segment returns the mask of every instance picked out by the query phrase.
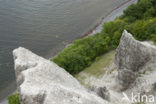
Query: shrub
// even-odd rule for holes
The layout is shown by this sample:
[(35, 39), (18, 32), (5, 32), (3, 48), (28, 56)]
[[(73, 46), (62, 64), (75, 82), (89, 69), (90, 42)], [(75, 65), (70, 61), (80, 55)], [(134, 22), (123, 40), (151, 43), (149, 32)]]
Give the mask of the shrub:
[(89, 66), (96, 58), (97, 57), (107, 52), (112, 49), (116, 48), (119, 43), (119, 40), (120, 38), (125, 25), (125, 22), (119, 19), (114, 20), (116, 21), (106, 23), (103, 25), (103, 29), (101, 33), (97, 34), (96, 34), (93, 36), (89, 36), (89, 37), (77, 40), (75, 40), (73, 44), (66, 48), (61, 52), (53, 59), (51, 60), (53, 61), (59, 65), (61, 67), (62, 67), (68, 71), (69, 73), (74, 74), (75, 74), (81, 71), (85, 68)]
[(128, 7), (124, 12), (124, 14), (117, 19), (113, 21), (105, 23), (104, 24), (101, 33), (95, 34), (94, 36), (90, 36), (82, 39), (75, 40), (70, 46), (66, 48), (55, 57), (56, 58), (50, 59), (53, 61), (61, 67), (67, 70), (69, 73), (74, 74), (78, 73), (87, 67), (95, 61), (97, 57), (111, 50), (116, 48), (119, 44), (120, 38), (124, 29), (128, 30), (128, 32), (132, 33), (136, 39), (141, 40), (151, 40), (156, 41), (156, 35), (155, 37), (156, 31), (156, 13), (155, 15), (156, 9), (156, 0), (139, 0), (138, 4), (133, 4)]
[(14, 94), (10, 96), (8, 96), (8, 103), (11, 104), (20, 104), (19, 95), (20, 94)]
[(65, 49), (61, 52), (53, 59), (51, 60), (53, 61), (59, 65), (61, 67), (62, 67), (72, 74), (75, 74), (79, 72), (84, 69), (84, 68), (88, 66), (94, 61), (96, 57), (101, 55), (102, 54), (109, 51), (110, 49), (109, 50), (110, 37), (106, 36), (108, 35), (101, 36), (100, 34), (96, 34), (96, 35), (88, 37), (88, 38), (81, 39), (74, 41), (74, 43)]

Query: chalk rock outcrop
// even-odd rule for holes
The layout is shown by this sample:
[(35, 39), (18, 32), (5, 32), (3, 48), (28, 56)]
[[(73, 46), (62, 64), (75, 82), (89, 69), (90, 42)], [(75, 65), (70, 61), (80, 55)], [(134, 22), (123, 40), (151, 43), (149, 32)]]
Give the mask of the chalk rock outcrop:
[(85, 88), (80, 85), (78, 81), (63, 69), (58, 66), (54, 63), (50, 61), (38, 56), (30, 51), (24, 48), (20, 47), (20, 48), (14, 50), (13, 52), (15, 68), (17, 84), (18, 85), (18, 89), (20, 96), (20, 98), (23, 104), (108, 104), (108, 102), (99, 97), (95, 94), (86, 90)]
[(97, 92), (95, 93), (104, 99), (108, 101), (109, 101), (110, 94), (108, 90), (105, 86), (103, 87), (99, 87), (93, 86), (91, 90), (95, 92)]
[(156, 59), (156, 47), (153, 46), (147, 43), (138, 41), (133, 38), (132, 35), (125, 30), (122, 35), (119, 46), (118, 47), (116, 50), (115, 61), (116, 66), (117, 64), (118, 70), (118, 78), (117, 78), (121, 88), (121, 90), (124, 90), (128, 88), (135, 80), (137, 76), (139, 71), (149, 62)]

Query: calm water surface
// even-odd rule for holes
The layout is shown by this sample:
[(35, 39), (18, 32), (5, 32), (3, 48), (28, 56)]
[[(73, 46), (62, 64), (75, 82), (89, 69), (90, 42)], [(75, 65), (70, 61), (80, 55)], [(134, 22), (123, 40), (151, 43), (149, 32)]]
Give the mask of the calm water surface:
[[(7, 86), (11, 86), (9, 84), (15, 80), (14, 70), (13, 69), (13, 65), (12, 50), (20, 46), (23, 46), (44, 57), (48, 57), (66, 42), (72, 41), (73, 40), (80, 36), (94, 26), (97, 21), (122, 3), (127, 0), (0, 0), (0, 94), (1, 94), (0, 98), (5, 96), (1, 92), (10, 93), (12, 91), (7, 89), (8, 92), (3, 91)], [(16, 85), (12, 85), (15, 87), (10, 87), (14, 90)]]

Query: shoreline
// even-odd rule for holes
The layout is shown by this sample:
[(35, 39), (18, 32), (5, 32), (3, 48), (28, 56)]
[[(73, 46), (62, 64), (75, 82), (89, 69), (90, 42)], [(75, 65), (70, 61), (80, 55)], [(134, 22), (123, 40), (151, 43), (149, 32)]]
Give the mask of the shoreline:
[[(96, 25), (92, 27), (94, 28), (92, 28), (86, 33), (70, 42), (67, 42), (62, 45), (64, 46), (62, 46), (54, 52), (54, 54), (49, 58), (47, 59), (51, 59), (56, 56), (58, 52), (59, 52), (63, 49), (67, 47), (74, 42), (74, 40), (80, 39), (93, 35), (102, 31), (103, 25), (105, 22), (113, 21), (115, 18), (123, 14), (123, 12), (130, 4), (137, 3), (138, 0), (128, 0), (124, 2), (112, 10), (106, 15), (101, 18), (99, 22), (95, 24)], [(3, 99), (0, 99), (0, 104), (7, 104), (7, 100), (6, 98), (8, 97), (3, 97)], [(15, 81), (11, 83), (10, 86), (6, 87), (3, 92), (5, 92), (7, 89), (14, 90), (10, 87), (16, 83)], [(7, 96), (8, 96), (8, 94), (4, 94)], [(16, 91), (11, 91), (14, 92)]]
[(95, 24), (95, 26), (86, 33), (78, 38), (76, 39), (80, 39), (91, 35), (97, 34), (93, 32), (96, 31), (98, 27), (102, 24), (103, 26), (103, 21), (114, 11), (121, 7), (125, 4), (131, 1), (134, 1), (132, 0), (128, 0), (124, 2), (112, 10), (103, 17), (101, 19), (99, 23)]
[(77, 38), (72, 41), (64, 42), (62, 46), (62, 43), (59, 48), (55, 49), (56, 50), (52, 53), (54, 54), (50, 53), (52, 55), (48, 55), (47, 58), (48, 59), (50, 60), (51, 59), (55, 57), (56, 57), (57, 54), (65, 48), (66, 48), (74, 42), (75, 40), (84, 38), (90, 36), (95, 35), (93, 34), (99, 33), (101, 32), (103, 28), (103, 24), (106, 22), (109, 22), (115, 20), (117, 17), (122, 15), (124, 10), (130, 5), (133, 4), (137, 3), (138, 0), (128, 0), (124, 2), (115, 8), (113, 9), (108, 13), (104, 16), (99, 19), (99, 22), (94, 25), (93, 28), (92, 28), (87, 32)]
[[(104, 23), (107, 22), (112, 21), (117, 17), (123, 14), (123, 11), (130, 5), (134, 3), (137, 3), (138, 0), (128, 0), (124, 2), (112, 10), (100, 19), (100, 22), (95, 24), (95, 26), (88, 31), (88, 32), (77, 38), (77, 39), (81, 39), (85, 37), (93, 35), (102, 31), (102, 30), (103, 29), (99, 27), (103, 26)], [(112, 12), (119, 12), (115, 14), (118, 14), (116, 15)], [(111, 18), (113, 19), (108, 20), (108, 18), (112, 17)], [(122, 9), (119, 11), (117, 10)], [(99, 28), (101, 29), (100, 31)], [(73, 43), (72, 41), (71, 43)]]

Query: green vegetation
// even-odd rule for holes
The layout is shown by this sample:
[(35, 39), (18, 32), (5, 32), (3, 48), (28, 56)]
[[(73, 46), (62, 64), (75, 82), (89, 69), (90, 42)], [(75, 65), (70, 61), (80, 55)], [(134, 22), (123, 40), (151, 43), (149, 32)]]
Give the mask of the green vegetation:
[(133, 34), (136, 39), (141, 40), (152, 40), (156, 43), (156, 13), (156, 0), (139, 0), (138, 4), (133, 4), (127, 8), (124, 12), (124, 14), (112, 22), (104, 23), (102, 32), (94, 35), (95, 36), (91, 36), (81, 39), (75, 40), (70, 46), (66, 48), (61, 52), (54, 58), (51, 60), (53, 61), (61, 67), (62, 67), (72, 74), (76, 74), (83, 70), (87, 67), (91, 65), (97, 58), (98, 57), (113, 49), (114, 49), (118, 46), (123, 30), (125, 29), (129, 32)]
[(102, 55), (104, 53), (108, 52), (110, 49), (109, 45), (107, 44), (111, 42), (109, 37), (106, 35), (102, 36), (98, 34), (94, 35), (87, 38), (77, 40), (71, 45), (67, 48), (66, 48), (56, 56), (53, 60), (56, 63), (60, 66), (62, 67), (72, 74), (75, 74), (83, 70), (84, 68), (89, 66), (94, 61), (96, 57)]
[(9, 104), (20, 104), (19, 95), (20, 94), (14, 94), (10, 96), (9, 95), (8, 100)]
[[(96, 60), (93, 64), (86, 68), (82, 71), (79, 73), (73, 76), (81, 83), (81, 84), (88, 88), (90, 88), (90, 83), (86, 83), (85, 79), (88, 79), (90, 77), (94, 77), (98, 78), (105, 73), (106, 69), (105, 71), (105, 68), (109, 68), (110, 64), (111, 65), (115, 55), (115, 51), (111, 51), (107, 53), (96, 59)], [(114, 70), (114, 69), (115, 68), (111, 67), (113, 69), (110, 69), (110, 72)]]
[[(98, 58), (93, 64), (86, 68), (84, 68), (86, 69), (82, 71), (82, 72), (91, 76), (93, 76), (97, 77), (104, 74), (105, 72), (104, 68), (109, 67), (110, 64), (113, 60), (115, 55), (115, 51), (111, 51), (107, 53)], [(75, 77), (76, 77), (80, 76), (78, 75), (82, 73), (80, 73), (78, 74), (77, 73)]]

